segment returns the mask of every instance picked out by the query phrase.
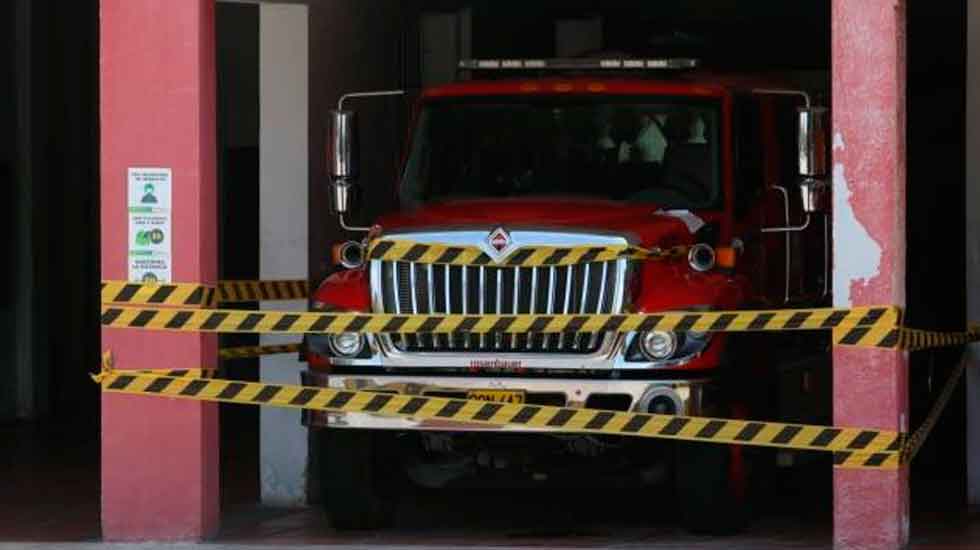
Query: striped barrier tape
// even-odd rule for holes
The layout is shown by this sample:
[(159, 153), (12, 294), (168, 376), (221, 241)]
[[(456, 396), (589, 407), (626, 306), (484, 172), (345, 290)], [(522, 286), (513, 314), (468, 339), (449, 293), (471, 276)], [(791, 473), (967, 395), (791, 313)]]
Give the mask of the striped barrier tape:
[(958, 346), (980, 341), (980, 325), (973, 325), (965, 332), (943, 332), (904, 328), (901, 330), (899, 347), (906, 350), (915, 351), (940, 347)]
[(140, 304), (146, 304), (191, 307), (202, 307), (214, 305), (216, 292), (213, 286), (196, 283), (130, 283), (123, 281), (101, 281), (101, 303)]
[(947, 405), (966, 368), (967, 358), (963, 357), (947, 381), (932, 408), (920, 427), (909, 436), (903, 450), (903, 463), (912, 461), (916, 456)]
[(649, 331), (654, 330), (728, 332), (836, 329), (840, 345), (895, 347), (900, 343), (900, 310), (891, 306), (839, 309), (749, 310), (615, 314), (552, 315), (548, 314), (412, 315), (372, 313), (256, 311), (102, 306), (101, 323), (105, 327), (200, 332), (266, 333), (313, 333), (334, 334), (346, 332), (369, 333), (544, 333)]
[(299, 352), (302, 348), (302, 343), (297, 342), (288, 344), (256, 346), (245, 346), (221, 349), (219, 352), (219, 358), (229, 360), (251, 358), (269, 355)]
[(971, 326), (967, 331), (955, 332), (930, 331), (896, 326), (888, 330), (887, 336), (872, 346), (867, 346), (866, 342), (875, 339), (874, 329), (865, 332), (867, 327), (857, 327), (849, 329), (835, 328), (833, 332), (833, 342), (838, 345), (885, 348), (906, 351), (918, 351), (936, 348), (964, 345), (980, 341), (980, 326)]
[(309, 285), (307, 280), (266, 280), (262, 281), (248, 280), (227, 280), (218, 282), (218, 300), (225, 303), (259, 301), (296, 300), (309, 298)]
[(369, 244), (367, 256), (368, 260), (376, 260), (446, 265), (495, 265), (529, 267), (546, 266), (561, 266), (621, 259), (646, 260), (660, 260), (686, 257), (690, 247), (682, 246), (647, 249), (628, 245), (612, 246), (589, 246), (567, 247), (541, 246), (517, 248), (504, 259), (498, 262), (478, 246), (458, 246), (433, 243), (427, 244), (412, 241), (380, 239)]
[(491, 425), (545, 428), (558, 432), (614, 435), (761, 446), (804, 450), (834, 452), (834, 465), (846, 468), (894, 469), (899, 466), (905, 435), (892, 431), (714, 418), (681, 416), (519, 404), (491, 403), (485, 401), (346, 390), (305, 386), (166, 376), (162, 374), (142, 374), (136, 371), (105, 370), (98, 379), (103, 391), (111, 393), (164, 396), (173, 398), (269, 406), (341, 413), (366, 413), (423, 420), (434, 419)]
[(306, 299), (309, 294), (308, 282), (304, 280), (284, 280), (250, 281), (229, 280), (218, 282), (217, 286), (194, 283), (132, 283), (124, 281), (101, 281), (101, 299), (102, 303), (161, 305), (183, 307), (210, 307), (220, 303), (231, 303), (253, 301), (268, 301)]
[[(130, 372), (142, 375), (150, 375), (163, 376), (171, 378), (189, 378), (196, 379), (213, 378), (218, 369), (206, 368), (198, 368), (196, 369), (145, 369), (130, 371)], [(107, 373), (112, 372), (114, 361), (111, 351), (105, 351), (102, 356), (101, 369), (99, 373), (90, 375), (95, 382), (101, 384)]]

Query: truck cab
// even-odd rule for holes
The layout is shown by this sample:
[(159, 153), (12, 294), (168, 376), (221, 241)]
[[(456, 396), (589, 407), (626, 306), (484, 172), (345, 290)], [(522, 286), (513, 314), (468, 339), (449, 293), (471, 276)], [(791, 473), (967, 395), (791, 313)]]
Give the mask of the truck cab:
[[(821, 305), (828, 296), (824, 109), (813, 106), (807, 93), (756, 81), (701, 73), (693, 60), (485, 60), (460, 63), (474, 78), (425, 90), (418, 101), (397, 192), (399, 207), (335, 250), (344, 269), (327, 278), (312, 295), (312, 309), (414, 314), (624, 313)], [(762, 351), (723, 333), (654, 330), (647, 332), (307, 335), (305, 385), (571, 407), (719, 417), (765, 414), (766, 396), (745, 389), (766, 376)], [(695, 529), (745, 495), (740, 447), (634, 442), (626, 445), (573, 434), (359, 414), (305, 413), (304, 424), (322, 431), (324, 466), (321, 472), (326, 506), (336, 526), (365, 527), (383, 522), (386, 497), (378, 488), (397, 462), (417, 484), (444, 486), (504, 469), (532, 481), (561, 477), (555, 465), (580, 459), (579, 469), (599, 471), (595, 458), (609, 453), (630, 455), (640, 470), (655, 462), (669, 462), (688, 523)], [(683, 246), (685, 256), (645, 261), (624, 258), (567, 265), (508, 266), (507, 259), (535, 247), (618, 245), (664, 250)], [(378, 239), (479, 248), (493, 260), (483, 266), (369, 259), (366, 250)], [(337, 110), (330, 140), (335, 206), (342, 220), (356, 173), (356, 138), (352, 111)]]

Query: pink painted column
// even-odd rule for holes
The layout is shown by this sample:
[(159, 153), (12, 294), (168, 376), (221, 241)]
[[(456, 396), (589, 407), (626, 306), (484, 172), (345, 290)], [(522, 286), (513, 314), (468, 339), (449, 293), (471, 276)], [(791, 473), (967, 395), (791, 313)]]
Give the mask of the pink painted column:
[[(127, 167), (163, 167), (172, 169), (172, 278), (178, 282), (214, 282), (217, 274), (214, 19), (214, 0), (101, 0), (100, 45), (101, 107), (101, 266), (103, 279), (127, 279)], [(153, 540), (199, 540), (215, 534), (219, 520), (218, 413), (216, 405), (136, 396), (102, 395), (102, 526), (104, 539), (116, 541)], [(102, 329), (102, 347), (113, 352), (117, 369), (216, 367), (216, 339), (212, 336)]]
[[(906, 0), (832, 0), (833, 153), (834, 207), (834, 302), (836, 306), (879, 304), (905, 305), (905, 197), (906, 175), (905, 133), (906, 85)], [(909, 517), (908, 470), (834, 470), (834, 536), (836, 548), (885, 549), (904, 547), (908, 542)], [(840, 348), (834, 350), (834, 420), (837, 425), (870, 427), (903, 431), (908, 429), (908, 360), (904, 352)]]

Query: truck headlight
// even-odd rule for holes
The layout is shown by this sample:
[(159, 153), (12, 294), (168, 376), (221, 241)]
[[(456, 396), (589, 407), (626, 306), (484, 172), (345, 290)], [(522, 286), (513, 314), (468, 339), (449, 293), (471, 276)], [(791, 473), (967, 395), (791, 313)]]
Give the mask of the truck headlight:
[(341, 333), (330, 335), (328, 340), (331, 351), (336, 355), (342, 357), (354, 357), (358, 355), (363, 351), (365, 343), (364, 338), (361, 334), (350, 332)]
[(669, 366), (683, 363), (700, 354), (707, 348), (712, 338), (712, 334), (708, 332), (689, 331), (683, 332), (652, 331), (654, 332), (635, 333), (627, 346), (625, 353), (625, 360), (631, 362), (650, 362), (662, 366)]
[(678, 338), (674, 332), (664, 331), (653, 331), (642, 333), (640, 337), (639, 347), (645, 356), (652, 360), (664, 360), (670, 358), (674, 354), (677, 349)]

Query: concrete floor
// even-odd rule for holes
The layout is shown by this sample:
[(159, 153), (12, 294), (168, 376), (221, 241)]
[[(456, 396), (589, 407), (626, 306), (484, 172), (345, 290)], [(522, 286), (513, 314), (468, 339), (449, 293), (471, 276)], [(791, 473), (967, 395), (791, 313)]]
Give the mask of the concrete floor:
[[(294, 546), (335, 549), (439, 550), (460, 549), (472, 550), (547, 549), (686, 549), (697, 548), (726, 550), (777, 549), (797, 550), (831, 548), (830, 526), (776, 520), (757, 523), (751, 532), (736, 537), (714, 538), (692, 536), (669, 526), (653, 526), (591, 525), (578, 528), (485, 530), (460, 527), (438, 528), (400, 528), (371, 535), (339, 535), (324, 527), (319, 514), (313, 511), (282, 512), (266, 511), (258, 514), (264, 517), (248, 528), (227, 530), (218, 540), (199, 545), (162, 543), (118, 544), (91, 542), (62, 542), (0, 543), (0, 550), (28, 549), (47, 550), (131, 549), (148, 550), (173, 548), (236, 549), (259, 550)], [(911, 549), (965, 549), (980, 548), (980, 518), (916, 528)]]
[[(716, 538), (692, 536), (679, 527), (667, 491), (586, 493), (561, 489), (504, 491), (484, 490), (412, 491), (401, 498), (393, 528), (366, 534), (345, 534), (330, 530), (318, 509), (300, 510), (269, 509), (256, 505), (254, 453), (245, 453), (256, 444), (250, 438), (225, 438), (223, 447), (222, 526), (219, 536), (202, 547), (255, 549), (307, 545), (330, 548), (440, 548), (493, 549), (526, 548), (723, 548), (729, 550), (756, 548), (791, 549), (829, 548), (832, 540), (829, 471), (821, 465), (783, 479), (773, 487), (774, 496), (756, 514), (758, 518), (747, 532), (736, 537)], [(0, 428), (0, 542), (0, 549), (175, 548), (174, 544), (100, 544), (97, 423), (82, 426), (28, 425)], [(913, 484), (913, 548), (980, 548), (980, 515), (963, 512), (956, 486), (932, 480)]]

